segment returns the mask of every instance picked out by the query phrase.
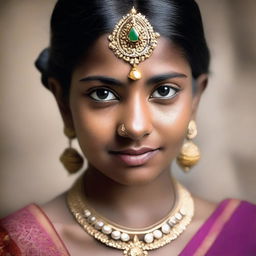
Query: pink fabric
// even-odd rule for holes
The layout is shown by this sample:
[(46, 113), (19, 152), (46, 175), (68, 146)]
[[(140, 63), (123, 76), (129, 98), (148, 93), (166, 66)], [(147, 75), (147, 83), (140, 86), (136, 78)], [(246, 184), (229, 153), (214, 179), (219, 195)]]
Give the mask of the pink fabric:
[[(244, 201), (232, 199), (223, 201), (205, 223), (201, 227), (195, 236), (191, 240), (180, 254), (180, 256), (228, 256), (251, 256), (256, 255), (256, 206)], [(7, 231), (10, 238), (19, 248), (22, 256), (70, 256), (62, 241), (51, 223), (41, 209), (35, 205), (30, 205), (17, 212), (1, 220), (0, 221), (0, 227)], [(0, 247), (0, 256), (17, 256), (17, 254), (1, 254), (1, 245)]]
[(241, 201), (234, 199), (229, 199), (224, 201), (223, 201), (209, 218), (201, 227), (195, 236), (190, 241), (181, 253), (180, 256), (251, 256), (256, 256), (256, 206), (245, 201)]
[(27, 256), (67, 256), (69, 255), (65, 247), (58, 236), (52, 225), (42, 211), (36, 205), (30, 205), (1, 220), (0, 221), (0, 226), (7, 230), (10, 236), (15, 242), (21, 251), (22, 255)]

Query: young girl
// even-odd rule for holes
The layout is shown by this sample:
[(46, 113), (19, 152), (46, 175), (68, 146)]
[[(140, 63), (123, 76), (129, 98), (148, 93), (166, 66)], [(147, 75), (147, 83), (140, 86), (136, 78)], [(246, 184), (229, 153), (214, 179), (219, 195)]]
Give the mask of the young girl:
[(97, 255), (127, 255), (132, 256), (155, 255), (256, 255), (255, 231), (256, 227), (256, 208), (252, 204), (234, 199), (226, 200), (217, 205), (195, 197), (171, 176), (170, 167), (175, 158), (184, 170), (190, 169), (200, 158), (199, 150), (193, 141), (197, 133), (195, 118), (200, 98), (207, 84), (210, 57), (204, 35), (200, 12), (194, 0), (125, 1), (109, 0), (94, 1), (76, 0), (58, 0), (53, 13), (51, 23), (51, 43), (49, 48), (43, 51), (36, 63), (42, 74), (42, 82), (55, 96), (63, 119), (66, 136), (70, 139), (70, 144), (61, 157), (61, 161), (70, 172), (74, 172), (82, 166), (82, 158), (72, 147), (71, 142), (76, 136), (82, 151), (88, 162), (87, 169), (70, 190), (45, 205), (39, 206), (32, 204), (5, 218), (0, 221), (0, 255), (72, 255), (76, 256)]

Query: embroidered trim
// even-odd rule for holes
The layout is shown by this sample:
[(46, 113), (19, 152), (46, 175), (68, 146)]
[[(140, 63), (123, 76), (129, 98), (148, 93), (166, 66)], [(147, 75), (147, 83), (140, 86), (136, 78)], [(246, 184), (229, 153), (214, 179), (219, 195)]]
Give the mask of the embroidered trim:
[[(49, 225), (49, 221), (42, 212), (36, 205), (30, 205), (5, 218), (0, 221), (0, 225), (6, 230), (7, 230), (12, 240), (14, 240), (17, 245), (21, 251), (21, 255), (32, 256), (67, 256), (69, 255), (64, 246), (62, 242), (57, 245), (54, 240), (47, 231), (49, 231), (44, 226), (44, 221), (46, 226)], [(54, 229), (54, 235), (57, 233)], [(49, 228), (53, 228), (51, 225)]]

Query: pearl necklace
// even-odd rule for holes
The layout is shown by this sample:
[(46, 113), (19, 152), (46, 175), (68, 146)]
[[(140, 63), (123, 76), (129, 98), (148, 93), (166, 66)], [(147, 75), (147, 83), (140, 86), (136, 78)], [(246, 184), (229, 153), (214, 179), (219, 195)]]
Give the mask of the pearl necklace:
[(67, 195), (67, 203), (70, 210), (76, 220), (87, 233), (104, 244), (115, 249), (123, 250), (123, 255), (130, 256), (147, 256), (149, 250), (153, 250), (164, 246), (177, 238), (186, 228), (189, 223), (190, 223), (194, 213), (194, 203), (190, 194), (181, 184), (174, 180), (174, 184), (177, 192), (177, 197), (178, 199), (174, 207), (167, 216), (155, 224), (149, 227), (141, 229), (133, 229), (124, 227), (114, 223), (101, 216), (92, 208), (88, 204), (82, 192), (83, 184), (82, 177), (76, 181), (74, 185), (69, 191)]

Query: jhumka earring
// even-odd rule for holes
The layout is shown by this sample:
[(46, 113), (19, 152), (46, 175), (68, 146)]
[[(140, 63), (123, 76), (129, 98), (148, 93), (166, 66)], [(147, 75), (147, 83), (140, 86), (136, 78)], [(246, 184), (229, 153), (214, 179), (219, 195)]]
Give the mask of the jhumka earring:
[(197, 128), (196, 124), (194, 120), (190, 120), (189, 124), (186, 137), (187, 141), (184, 143), (178, 156), (177, 157), (177, 162), (180, 167), (186, 172), (187, 172), (199, 161), (200, 157), (200, 153), (199, 149), (192, 141), (197, 135)]
[(153, 28), (145, 16), (140, 13), (137, 13), (136, 9), (133, 7), (131, 11), (118, 22), (109, 38), (109, 47), (114, 53), (118, 57), (131, 64), (132, 68), (128, 76), (131, 80), (137, 80), (141, 79), (142, 75), (137, 67), (139, 63), (150, 57), (153, 51), (157, 45), (157, 40), (160, 36), (159, 33), (154, 32)]
[(61, 156), (60, 155), (60, 160), (69, 173), (72, 174), (76, 173), (78, 170), (82, 168), (84, 160), (83, 159), (79, 153), (73, 148), (72, 147), (72, 141), (76, 136), (74, 131), (65, 127), (64, 130), (64, 134), (68, 137), (69, 141), (69, 147), (65, 149)]

